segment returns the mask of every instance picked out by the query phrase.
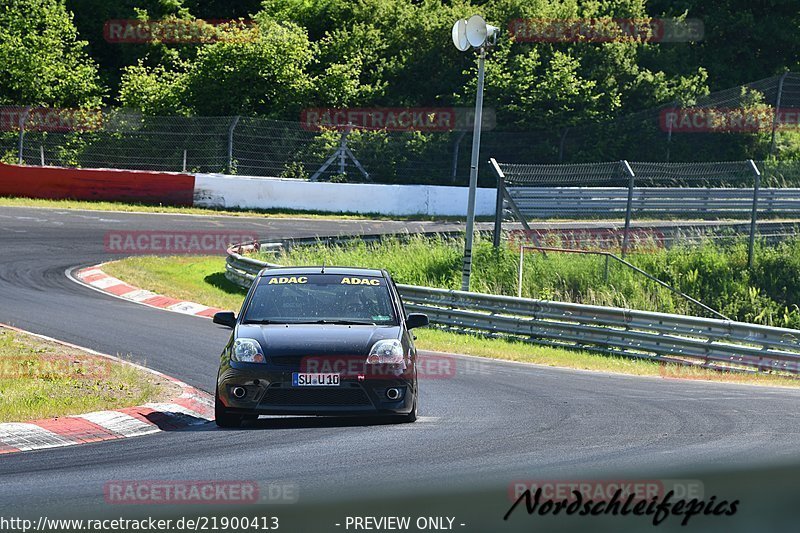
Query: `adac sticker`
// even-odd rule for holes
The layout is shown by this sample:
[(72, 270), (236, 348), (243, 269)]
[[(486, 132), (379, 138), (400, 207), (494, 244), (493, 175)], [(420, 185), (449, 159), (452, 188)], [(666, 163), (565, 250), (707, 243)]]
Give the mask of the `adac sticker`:
[(377, 286), (381, 285), (381, 280), (378, 278), (372, 278), (350, 277), (345, 277), (341, 280), (340, 284), (361, 285), (368, 285)]
[(290, 277), (274, 277), (270, 278), (268, 284), (304, 284), (308, 282), (308, 276), (292, 276)]

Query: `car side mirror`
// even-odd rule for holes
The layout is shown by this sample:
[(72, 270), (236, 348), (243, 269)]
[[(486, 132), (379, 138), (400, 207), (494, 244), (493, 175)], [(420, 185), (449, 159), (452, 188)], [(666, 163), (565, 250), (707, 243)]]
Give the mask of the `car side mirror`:
[(222, 325), (230, 328), (234, 328), (237, 320), (234, 313), (229, 311), (224, 312), (219, 312), (213, 315), (213, 323)]
[(408, 329), (412, 329), (429, 325), (429, 319), (426, 314), (418, 313), (410, 313), (406, 320), (406, 325)]

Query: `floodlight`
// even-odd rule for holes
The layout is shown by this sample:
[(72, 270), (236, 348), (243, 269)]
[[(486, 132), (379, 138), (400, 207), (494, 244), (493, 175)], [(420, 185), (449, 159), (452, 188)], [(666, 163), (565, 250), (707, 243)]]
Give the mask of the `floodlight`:
[(498, 28), (487, 24), (485, 20), (479, 15), (474, 15), (467, 21), (466, 28), (466, 35), (468, 43), (475, 48), (479, 48), (487, 44), (487, 40), (495, 36)]
[(452, 31), (452, 36), (453, 42), (456, 47), (459, 51), (465, 51), (470, 47), (469, 43), (467, 39), (466, 31), (467, 21), (464, 19), (459, 19), (454, 25)]

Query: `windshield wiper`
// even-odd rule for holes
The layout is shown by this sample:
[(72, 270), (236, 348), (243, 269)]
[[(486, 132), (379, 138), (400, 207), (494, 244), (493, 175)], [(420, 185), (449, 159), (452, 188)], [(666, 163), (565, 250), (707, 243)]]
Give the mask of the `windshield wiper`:
[(352, 325), (376, 325), (376, 322), (349, 320), (338, 320), (324, 319), (309, 321), (279, 321), (267, 319), (256, 319), (254, 320), (246, 320), (241, 323), (245, 325), (251, 324), (262, 325), (273, 325), (278, 324), (282, 325), (313, 324)]
[(335, 320), (322, 319), (306, 323), (322, 324), (345, 325), (376, 325), (375, 322), (366, 321), (344, 320), (339, 319)]

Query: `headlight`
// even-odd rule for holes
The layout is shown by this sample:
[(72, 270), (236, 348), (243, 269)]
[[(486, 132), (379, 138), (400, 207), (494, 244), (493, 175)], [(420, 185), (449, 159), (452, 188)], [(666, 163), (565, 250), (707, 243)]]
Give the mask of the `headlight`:
[(255, 339), (241, 338), (234, 341), (231, 358), (235, 361), (239, 362), (258, 363), (264, 363), (265, 359), (260, 344)]
[(390, 339), (388, 340), (380, 340), (375, 343), (371, 349), (366, 362), (368, 364), (405, 364), (402, 344), (398, 340)]

